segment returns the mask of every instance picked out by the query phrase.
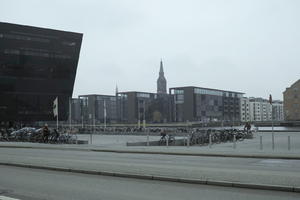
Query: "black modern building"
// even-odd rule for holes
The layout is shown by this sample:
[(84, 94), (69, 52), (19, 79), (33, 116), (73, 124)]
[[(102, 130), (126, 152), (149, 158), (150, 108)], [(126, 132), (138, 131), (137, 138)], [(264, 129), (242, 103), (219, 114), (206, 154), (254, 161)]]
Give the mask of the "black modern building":
[(214, 89), (198, 87), (190, 86), (188, 87), (182, 87), (170, 88), (169, 92), (172, 96), (172, 107), (171, 111), (172, 115), (172, 121), (176, 122), (195, 121), (209, 122), (216, 121), (240, 121), (240, 99), (243, 95), (243, 93), (237, 92)]
[(81, 45), (83, 35), (79, 33), (69, 32), (7, 23), (0, 23), (0, 121), (34, 121), (53, 120), (53, 101), (58, 96), (59, 119), (65, 121), (68, 117), (69, 100), (72, 95)]

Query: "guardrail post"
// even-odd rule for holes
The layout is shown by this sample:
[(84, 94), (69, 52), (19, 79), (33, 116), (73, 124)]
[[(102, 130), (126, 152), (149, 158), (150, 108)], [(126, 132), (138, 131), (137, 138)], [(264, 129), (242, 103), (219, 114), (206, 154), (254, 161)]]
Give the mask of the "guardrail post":
[(261, 137), (260, 135), (260, 150), (264, 150), (263, 149), (262, 136)]
[(234, 134), (233, 137), (233, 148), (236, 149), (236, 134)]
[(90, 133), (90, 144), (92, 144), (92, 133)]
[(272, 132), (272, 150), (276, 149), (275, 148), (274, 137), (274, 132)]
[(147, 130), (147, 146), (149, 146), (149, 130)]
[(166, 145), (168, 148), (169, 144), (169, 137), (170, 136), (166, 135)]
[(288, 148), (289, 152), (291, 149), (291, 145), (290, 136), (288, 136)]
[(209, 148), (211, 148), (212, 144), (212, 140), (211, 131), (209, 134)]

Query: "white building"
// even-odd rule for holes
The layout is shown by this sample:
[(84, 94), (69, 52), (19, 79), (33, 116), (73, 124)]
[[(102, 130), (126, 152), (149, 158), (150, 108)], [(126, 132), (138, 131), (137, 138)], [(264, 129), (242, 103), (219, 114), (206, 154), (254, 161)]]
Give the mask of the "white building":
[(273, 112), (274, 120), (277, 121), (284, 121), (284, 115), (283, 102), (281, 101), (275, 100), (277, 101), (273, 101)]
[(273, 110), (273, 117), (274, 121), (283, 121), (283, 103), (284, 102), (276, 100), (275, 102), (274, 100), (272, 106), (267, 99), (250, 97), (251, 98), (243, 97), (241, 100), (241, 121), (244, 122), (251, 121), (249, 122), (260, 121), (271, 121), (272, 119), (272, 108)]
[(241, 99), (241, 104), (240, 102), (241, 107), (240, 105), (241, 109), (240, 111), (241, 115), (241, 121), (244, 122), (250, 121), (250, 105), (249, 98), (245, 97), (244, 97), (242, 98)]

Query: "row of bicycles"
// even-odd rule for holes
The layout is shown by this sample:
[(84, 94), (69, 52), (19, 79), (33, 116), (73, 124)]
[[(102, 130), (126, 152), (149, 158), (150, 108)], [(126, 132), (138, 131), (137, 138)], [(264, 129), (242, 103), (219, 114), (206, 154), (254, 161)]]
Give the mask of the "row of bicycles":
[[(253, 132), (250, 130), (228, 129), (212, 129), (202, 130), (198, 129), (200, 130), (193, 130), (189, 133), (188, 131), (189, 142), (189, 145), (208, 145), (209, 143), (213, 144), (229, 142), (238, 141), (242, 141), (245, 139), (252, 139), (253, 137)], [(159, 145), (174, 145), (175, 143), (175, 136), (163, 133), (162, 133), (159, 141)], [(187, 145), (187, 140), (185, 140), (183, 144)]]
[(212, 143), (218, 143), (233, 142), (234, 140), (238, 141), (242, 141), (245, 139), (251, 139), (253, 138), (253, 134), (251, 130), (246, 131), (248, 130), (230, 129), (223, 129), (219, 130), (213, 129), (209, 129), (205, 130), (201, 130), (197, 132), (193, 132), (191, 135), (190, 140), (190, 144), (193, 145), (200, 145)]
[(66, 133), (60, 133), (54, 129), (49, 131), (47, 134), (44, 133), (42, 128), (25, 127), (18, 130), (10, 129), (6, 129), (4, 128), (0, 129), (0, 141), (22, 142), (26, 142), (45, 143), (54, 143), (63, 144), (76, 143), (77, 138), (75, 135), (71, 135)]

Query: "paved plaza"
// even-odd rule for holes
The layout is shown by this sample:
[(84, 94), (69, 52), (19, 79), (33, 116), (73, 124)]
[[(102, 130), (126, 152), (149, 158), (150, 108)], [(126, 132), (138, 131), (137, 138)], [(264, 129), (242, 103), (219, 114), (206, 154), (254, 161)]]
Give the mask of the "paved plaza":
[[(258, 132), (254, 134), (253, 139), (246, 139), (242, 141), (237, 141), (235, 149), (233, 142), (228, 142), (224, 143), (214, 144), (210, 147), (207, 145), (196, 145), (188, 147), (180, 146), (153, 146), (149, 147), (145, 146), (133, 147), (126, 147), (126, 143), (139, 142), (143, 142), (147, 141), (147, 136), (121, 135), (78, 135), (78, 139), (88, 140), (90, 144), (90, 140), (92, 136), (92, 145), (89, 145), (91, 147), (101, 147), (121, 149), (125, 148), (128, 149), (155, 150), (177, 151), (188, 152), (219, 152), (226, 153), (224, 152), (233, 153), (260, 153), (275, 154), (286, 155), (284, 154), (293, 155), (300, 155), (300, 132), (274, 132), (274, 151), (272, 148), (272, 132)], [(156, 141), (161, 138), (158, 136), (149, 136), (149, 141)], [(288, 136), (290, 136), (290, 151), (288, 148)], [(180, 139), (185, 136), (178, 136), (175, 138)], [(260, 135), (262, 138), (262, 145), (261, 147)]]

